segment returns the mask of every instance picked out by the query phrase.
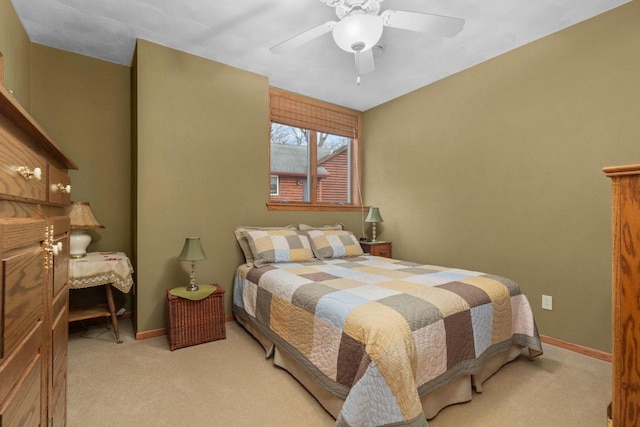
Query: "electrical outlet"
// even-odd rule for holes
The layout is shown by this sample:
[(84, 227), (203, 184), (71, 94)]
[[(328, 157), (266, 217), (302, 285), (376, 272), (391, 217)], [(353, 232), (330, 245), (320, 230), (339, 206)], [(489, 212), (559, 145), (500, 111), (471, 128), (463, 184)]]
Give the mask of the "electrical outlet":
[(542, 309), (550, 310), (554, 309), (552, 307), (553, 305), (552, 300), (552, 296), (544, 295), (542, 295)]

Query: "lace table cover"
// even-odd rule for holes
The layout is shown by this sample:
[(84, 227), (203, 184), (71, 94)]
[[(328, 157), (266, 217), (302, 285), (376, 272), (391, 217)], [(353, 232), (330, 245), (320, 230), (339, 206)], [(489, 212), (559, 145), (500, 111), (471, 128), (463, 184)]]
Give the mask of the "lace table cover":
[(85, 288), (103, 285), (109, 283), (114, 287), (124, 293), (128, 293), (131, 289), (133, 285), (133, 281), (132, 274), (134, 270), (130, 261), (126, 254), (122, 252), (89, 252), (85, 257), (76, 259), (70, 259), (69, 274), (69, 285), (71, 289)]

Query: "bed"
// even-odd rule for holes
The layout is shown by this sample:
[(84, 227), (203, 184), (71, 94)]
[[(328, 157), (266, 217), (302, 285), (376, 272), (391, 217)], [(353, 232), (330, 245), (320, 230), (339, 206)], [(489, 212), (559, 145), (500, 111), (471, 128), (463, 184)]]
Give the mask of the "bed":
[(288, 228), (262, 229), (237, 228), (236, 235), (248, 262), (238, 267), (234, 281), (233, 312), (238, 322), (262, 344), (268, 357), (273, 356), (275, 364), (287, 370), (302, 383), (335, 418), (337, 426), (423, 426), (445, 406), (472, 399), (472, 386), (480, 393), (484, 381), (506, 363), (527, 352), (530, 358), (542, 354), (542, 347), (528, 300), (516, 283), (506, 278), (474, 271), (421, 264), (363, 254), (356, 238), (349, 231), (337, 229), (316, 229), (298, 230), (292, 226)]

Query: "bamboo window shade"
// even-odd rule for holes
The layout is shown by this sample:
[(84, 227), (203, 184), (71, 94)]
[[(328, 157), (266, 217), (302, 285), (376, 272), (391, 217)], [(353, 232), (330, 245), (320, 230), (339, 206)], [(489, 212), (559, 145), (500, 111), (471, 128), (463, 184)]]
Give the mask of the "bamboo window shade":
[(361, 114), (357, 111), (319, 102), (277, 90), (270, 89), (270, 121), (287, 125), (350, 138), (357, 139), (359, 135), (359, 125)]

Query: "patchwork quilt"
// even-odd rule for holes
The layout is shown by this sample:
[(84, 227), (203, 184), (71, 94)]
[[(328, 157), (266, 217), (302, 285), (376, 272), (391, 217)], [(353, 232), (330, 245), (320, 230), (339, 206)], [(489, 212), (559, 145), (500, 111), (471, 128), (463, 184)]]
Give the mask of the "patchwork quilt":
[(235, 279), (233, 301), (234, 314), (242, 320), (251, 321), (275, 342), (279, 348), (307, 369), (322, 386), (345, 401), (336, 426), (427, 426), (419, 398), (456, 377), (475, 373), (486, 359), (516, 344), (529, 348), (532, 356), (543, 353), (529, 301), (515, 282), (505, 278), (473, 271), (419, 264), (367, 255), (357, 257), (300, 263), (276, 263), (261, 267), (240, 266)]

